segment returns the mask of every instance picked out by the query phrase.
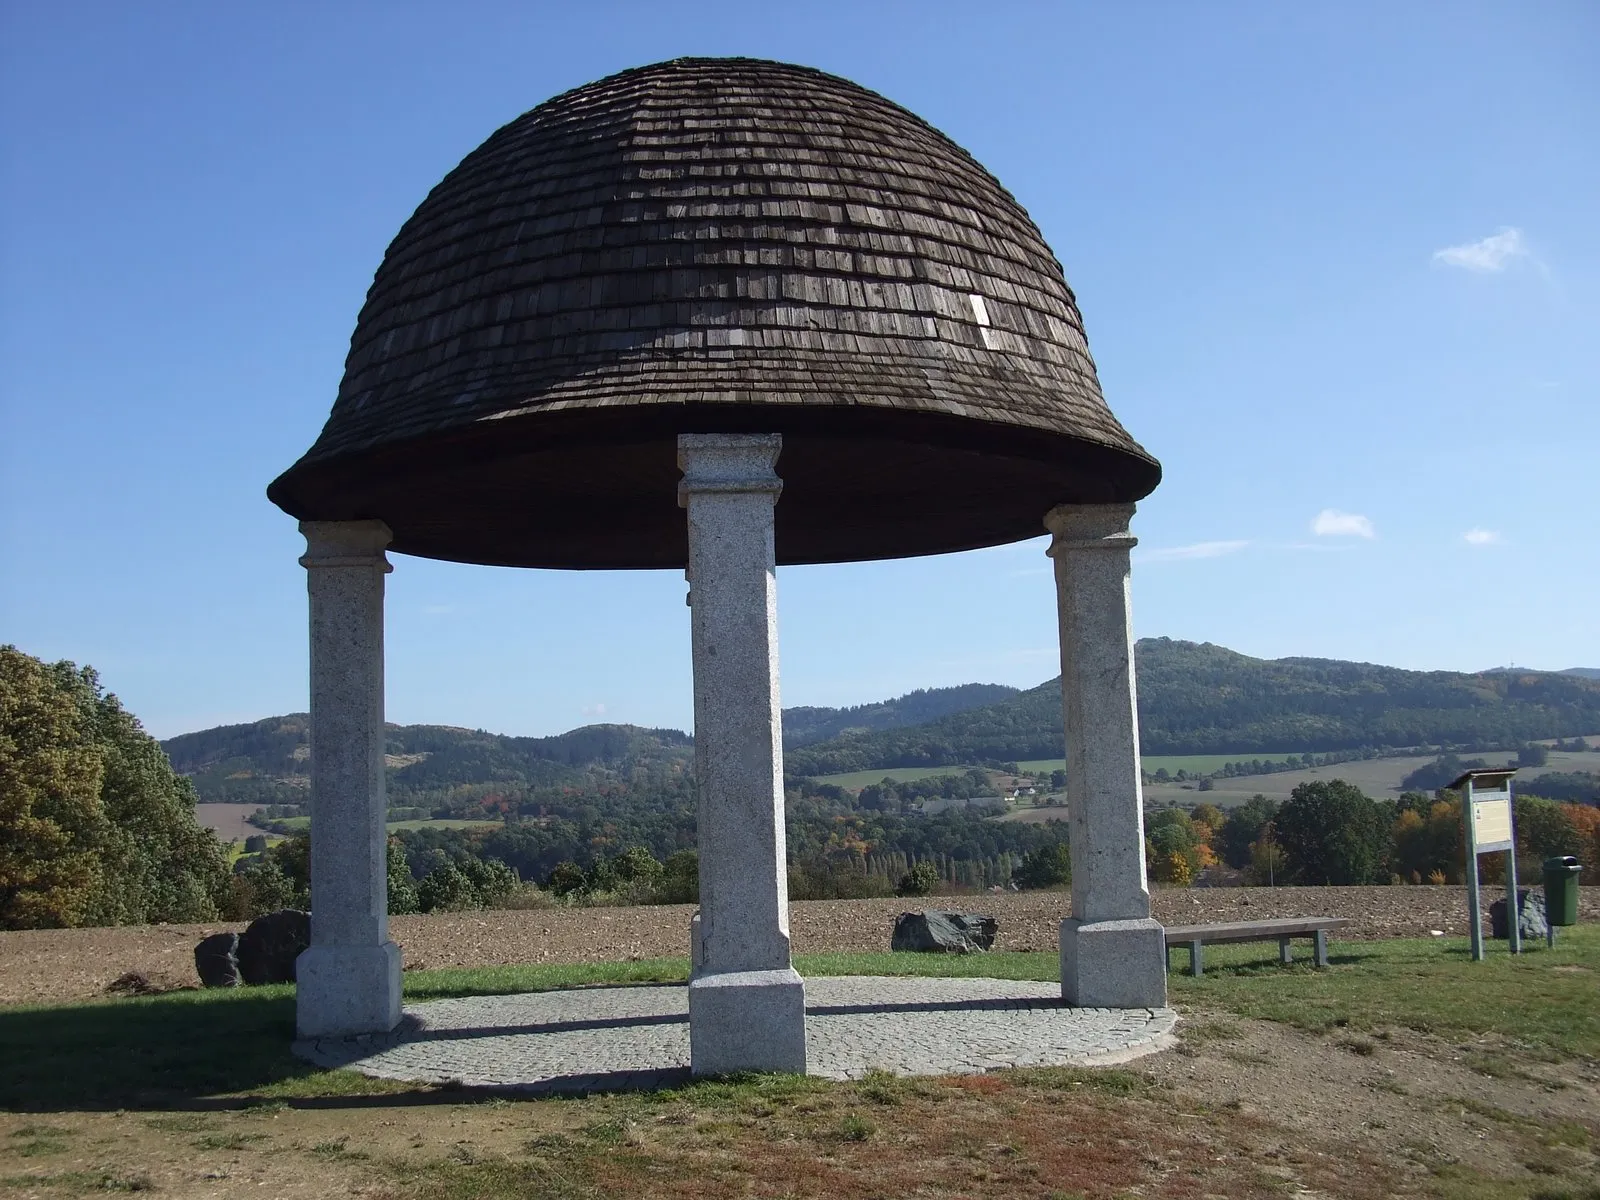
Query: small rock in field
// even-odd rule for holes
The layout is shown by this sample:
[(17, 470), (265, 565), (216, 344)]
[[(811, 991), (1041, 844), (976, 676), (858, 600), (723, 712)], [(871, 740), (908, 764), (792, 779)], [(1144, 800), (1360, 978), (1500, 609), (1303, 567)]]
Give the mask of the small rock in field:
[(891, 950), (955, 953), (985, 952), (992, 946), (997, 932), (997, 920), (988, 916), (931, 910), (903, 913), (896, 919), (891, 944)]
[(239, 934), (232, 932), (224, 932), (205, 937), (194, 948), (194, 958), (196, 971), (204, 987), (237, 987), (241, 982), (237, 953)]
[(246, 985), (294, 982), (296, 977), (295, 959), (310, 946), (310, 914), (299, 910), (285, 909), (256, 918), (239, 937), (237, 951), (239, 974)]

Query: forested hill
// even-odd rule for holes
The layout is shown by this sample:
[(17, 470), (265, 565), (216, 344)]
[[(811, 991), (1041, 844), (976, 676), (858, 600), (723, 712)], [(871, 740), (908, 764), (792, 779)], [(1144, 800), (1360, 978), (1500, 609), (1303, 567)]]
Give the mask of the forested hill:
[(924, 724), (945, 716), (993, 704), (1020, 695), (1020, 689), (1006, 685), (973, 683), (952, 687), (916, 690), (896, 699), (844, 708), (798, 707), (782, 710), (783, 739), (786, 749), (798, 748), (847, 733), (869, 732)]
[[(1570, 673), (1508, 672), (1415, 672), (1377, 665), (1309, 658), (1255, 659), (1218, 646), (1162, 639), (1143, 639), (1135, 647), (1141, 739), (1146, 754), (1275, 753), (1450, 744), (1470, 747), (1513, 744), (1535, 738), (1578, 736), (1600, 731), (1600, 682)], [(883, 767), (958, 764), (1057, 757), (1063, 741), (1059, 681), (1054, 680), (999, 703), (945, 717), (915, 728), (845, 735), (786, 753), (786, 770), (793, 775), (818, 775)]]
[[(592, 786), (622, 778), (635, 782), (641, 770), (666, 777), (679, 772), (692, 754), (692, 739), (682, 731), (611, 724), (586, 726), (557, 736), (533, 738), (513, 737), (454, 727), (416, 725), (387, 727), (388, 785), (391, 804), (424, 803), (461, 787), (544, 787), (567, 784)], [(202, 801), (299, 804), (305, 800), (309, 751), (307, 714), (292, 714), (247, 724), (219, 727), (176, 737), (161, 743), (178, 771), (192, 778)], [(786, 745), (804, 745), (851, 730), (869, 731), (914, 725), (1017, 695), (1018, 688), (990, 684), (968, 684), (955, 687), (919, 690), (892, 700), (846, 708), (794, 707), (783, 712)]]
[[(466, 785), (521, 787), (575, 783), (597, 772), (631, 777), (640, 770), (665, 775), (679, 774), (692, 753), (691, 739), (682, 731), (619, 725), (591, 725), (550, 737), (512, 737), (453, 727), (423, 725), (386, 727), (390, 802), (402, 803)], [(305, 800), (309, 751), (307, 714), (292, 714), (247, 724), (219, 727), (167, 739), (162, 745), (178, 772), (191, 777), (203, 802), (298, 803)]]

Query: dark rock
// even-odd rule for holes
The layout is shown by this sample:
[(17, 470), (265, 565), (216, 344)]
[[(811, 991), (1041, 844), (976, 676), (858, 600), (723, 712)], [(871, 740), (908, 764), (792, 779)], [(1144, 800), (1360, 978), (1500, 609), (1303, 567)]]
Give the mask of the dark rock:
[(891, 950), (954, 953), (986, 952), (993, 944), (997, 931), (997, 920), (988, 916), (931, 910), (902, 913), (896, 920), (891, 943)]
[(231, 932), (213, 934), (201, 940), (195, 947), (194, 956), (196, 971), (204, 987), (237, 987), (241, 982), (237, 952), (239, 941), (239, 934)]
[[(1526, 941), (1546, 938), (1548, 931), (1544, 892), (1518, 888), (1519, 929), (1521, 940)], [(1490, 907), (1490, 918), (1493, 938), (1509, 940), (1506, 900), (1502, 898), (1493, 902)]]
[(237, 951), (239, 974), (246, 985), (293, 982), (296, 977), (296, 957), (310, 946), (310, 914), (299, 910), (285, 909), (256, 918), (239, 937)]

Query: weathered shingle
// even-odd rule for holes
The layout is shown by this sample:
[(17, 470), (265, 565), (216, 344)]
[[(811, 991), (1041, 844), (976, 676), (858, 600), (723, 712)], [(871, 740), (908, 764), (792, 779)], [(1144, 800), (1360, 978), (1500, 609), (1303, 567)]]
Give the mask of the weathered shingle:
[[(432, 190), (389, 247), (357, 322), (342, 384), (326, 426), (306, 456), (272, 486), (271, 497), (299, 517), (380, 516), (396, 528), (398, 548), (442, 556), (563, 565), (665, 565), (677, 551), (654, 543), (629, 556), (612, 545), (583, 562), (579, 524), (549, 535), (549, 550), (525, 526), (497, 541), (492, 530), (448, 531), (493, 515), (463, 501), (444, 464), (470, 460), (481, 477), (498, 455), (484, 431), (492, 428), (508, 456), (535, 453), (554, 414), (592, 414), (562, 425), (569, 458), (588, 442), (669, 441), (673, 432), (745, 426), (828, 441), (873, 429), (884, 471), (894, 474), (894, 429), (902, 430), (915, 471), (926, 471), (928, 445), (954, 439), (965, 453), (964, 421), (989, 460), (1027, 460), (1019, 505), (1071, 499), (1134, 499), (1154, 488), (1160, 469), (1121, 427), (1103, 401), (1074, 298), (1056, 260), (1023, 209), (974, 159), (919, 118), (862, 87), (810, 69), (755, 60), (683, 59), (625, 72), (549, 100), (496, 132)], [(899, 548), (909, 554), (1025, 535), (991, 482), (973, 489), (970, 509), (944, 536), (930, 529)], [(891, 555), (908, 517), (874, 539), (857, 528), (826, 553), (827, 520), (819, 514), (790, 561)], [(433, 494), (424, 482), (431, 444), (440, 447)], [(789, 496), (790, 543), (807, 519)], [(393, 475), (402, 465), (420, 476), (400, 490)], [(976, 320), (971, 294), (984, 297), (987, 331)], [(534, 498), (542, 481), (524, 473), (518, 486)], [(574, 485), (548, 476), (557, 493)]]

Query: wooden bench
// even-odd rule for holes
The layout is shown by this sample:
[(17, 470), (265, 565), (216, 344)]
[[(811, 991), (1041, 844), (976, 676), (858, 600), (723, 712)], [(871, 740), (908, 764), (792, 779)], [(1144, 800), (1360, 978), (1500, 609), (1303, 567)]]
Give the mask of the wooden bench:
[(1328, 966), (1327, 941), (1329, 932), (1341, 929), (1350, 922), (1346, 918), (1310, 917), (1166, 927), (1165, 932), (1166, 947), (1187, 945), (1190, 953), (1190, 974), (1197, 977), (1203, 975), (1203, 946), (1207, 943), (1236, 943), (1277, 940), (1280, 947), (1280, 963), (1292, 963), (1291, 938), (1309, 936), (1314, 939), (1316, 967)]

